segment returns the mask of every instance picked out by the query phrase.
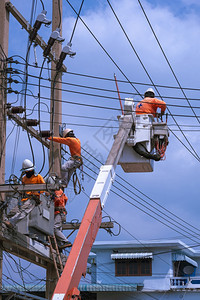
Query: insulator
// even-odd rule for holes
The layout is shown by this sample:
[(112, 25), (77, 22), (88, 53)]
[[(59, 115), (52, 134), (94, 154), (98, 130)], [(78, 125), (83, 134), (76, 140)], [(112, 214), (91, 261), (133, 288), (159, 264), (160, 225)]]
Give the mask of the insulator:
[(21, 106), (14, 106), (16, 107), (12, 107), (10, 111), (12, 114), (22, 113), (26, 110)]
[(39, 121), (35, 119), (28, 119), (30, 120), (26, 120), (25, 123), (27, 126), (37, 126), (39, 123)]
[(40, 131), (40, 136), (43, 137), (50, 137), (52, 135), (50, 131), (48, 130), (44, 131)]

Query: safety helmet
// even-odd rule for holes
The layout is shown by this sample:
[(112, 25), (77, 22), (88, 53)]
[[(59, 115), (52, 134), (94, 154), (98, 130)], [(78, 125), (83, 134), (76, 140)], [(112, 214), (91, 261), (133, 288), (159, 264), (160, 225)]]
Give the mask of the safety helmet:
[(144, 94), (144, 96), (147, 94), (153, 94), (153, 97), (155, 97), (155, 93), (153, 89), (152, 88), (148, 88)]
[(68, 128), (64, 130), (63, 133), (63, 137), (67, 137), (66, 136), (69, 132), (74, 131), (72, 129)]
[(21, 171), (26, 171), (24, 172), (29, 171), (36, 169), (35, 168), (35, 167), (32, 162), (28, 159), (25, 159), (22, 164), (22, 168)]

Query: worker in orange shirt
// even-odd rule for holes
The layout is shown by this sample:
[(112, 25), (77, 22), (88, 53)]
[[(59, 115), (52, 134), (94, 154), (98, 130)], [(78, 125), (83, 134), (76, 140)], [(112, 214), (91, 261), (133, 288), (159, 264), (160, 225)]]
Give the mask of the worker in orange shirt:
[(163, 101), (156, 98), (155, 99), (155, 94), (153, 89), (152, 88), (148, 88), (144, 95), (144, 99), (137, 104), (136, 109), (136, 114), (151, 114), (155, 117), (156, 117), (157, 109), (160, 108), (161, 110), (161, 116), (163, 115), (166, 109), (166, 103)]
[[(29, 191), (31, 192), (26, 192), (26, 194), (25, 198), (21, 199), (22, 203), (21, 207), (17, 209), (17, 210), (16, 214), (9, 219), (9, 222), (7, 219), (4, 223), (9, 227), (12, 228), (21, 220), (25, 217), (34, 209), (36, 205), (40, 204), (40, 199), (39, 199), (41, 191), (35, 192)], [(40, 174), (35, 175), (35, 167), (32, 162), (28, 159), (25, 159), (23, 162), (21, 171), (26, 174), (22, 177), (22, 184), (41, 184), (45, 183), (44, 179), (43, 178)]]
[(52, 199), (54, 200), (54, 206), (55, 210), (54, 215), (55, 213), (54, 222), (54, 231), (58, 246), (59, 249), (63, 249), (67, 247), (71, 247), (72, 245), (70, 241), (66, 238), (62, 231), (62, 223), (65, 222), (66, 222), (66, 217), (67, 213), (65, 207), (66, 204), (68, 199), (62, 189), (59, 190), (54, 192), (53, 195)]
[(71, 156), (61, 167), (61, 171), (62, 183), (63, 184), (67, 187), (67, 186), (74, 171), (82, 165), (81, 150), (81, 144), (79, 139), (75, 137), (73, 130), (68, 128), (63, 131), (63, 138), (59, 137), (50, 137), (49, 139), (54, 141), (55, 142), (69, 146), (69, 148)]

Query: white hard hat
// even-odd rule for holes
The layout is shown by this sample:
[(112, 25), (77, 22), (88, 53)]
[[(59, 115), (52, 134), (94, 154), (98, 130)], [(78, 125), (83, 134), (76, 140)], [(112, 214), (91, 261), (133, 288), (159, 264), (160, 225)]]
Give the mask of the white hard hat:
[(63, 137), (67, 137), (66, 136), (69, 132), (74, 131), (72, 129), (68, 128), (64, 130), (63, 133)]
[(155, 93), (153, 89), (152, 88), (148, 88), (145, 93), (146, 95), (146, 93), (150, 93), (150, 92), (154, 94), (155, 97)]
[(28, 159), (25, 159), (22, 164), (22, 168), (21, 171), (30, 171), (35, 169), (35, 167), (32, 162)]

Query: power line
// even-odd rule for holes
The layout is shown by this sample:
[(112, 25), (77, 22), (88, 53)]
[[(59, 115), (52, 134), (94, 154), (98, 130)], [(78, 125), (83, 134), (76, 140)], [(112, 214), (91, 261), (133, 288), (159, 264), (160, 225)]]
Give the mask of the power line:
[[(155, 86), (153, 81), (139, 56), (129, 38), (121, 23), (114, 10), (110, 4), (109, 0), (107, 0), (119, 24), (127, 39), (138, 59), (144, 70), (150, 81), (156, 90), (161, 99), (163, 100), (163, 99), (160, 94), (156, 86)], [(179, 128), (180, 131), (192, 150), (198, 160), (200, 160), (200, 158), (196, 151), (184, 133), (181, 129), (174, 117), (172, 116), (173, 119), (176, 124)], [(167, 109), (171, 116), (171, 113), (168, 106), (167, 105)], [(196, 119), (197, 117), (193, 110), (193, 114), (194, 112)], [(198, 121), (200, 122), (199, 119)], [(187, 101), (187, 98), (186, 99)], [(189, 104), (190, 106), (190, 103)]]
[[(69, 103), (84, 106), (90, 106), (98, 108), (109, 109), (115, 110), (119, 111), (121, 109), (119, 108), (102, 106), (98, 106), (85, 103), (74, 102), (70, 102), (65, 100), (54, 99), (55, 101), (60, 102)], [(60, 90), (65, 91), (72, 93), (79, 94), (87, 96), (97, 97), (110, 99), (113, 100), (118, 99), (116, 98), (100, 95), (92, 94), (75, 91), (67, 90), (60, 89)], [(189, 107), (184, 105), (170, 104), (168, 104), (167, 107), (183, 108), (188, 109)], [(26, 93), (27, 96), (32, 96), (35, 98), (37, 98), (37, 96), (32, 94), (28, 94)], [(48, 97), (40, 96), (40, 98), (50, 100)], [(170, 111), (169, 117), (170, 115), (173, 119), (174, 113), (173, 115)], [(200, 109), (200, 106), (194, 106), (194, 108), (199, 109)], [(37, 86), (36, 84), (32, 84), (28, 83), (31, 85)], [(18, 92), (22, 95), (24, 95), (24, 93), (20, 92)], [(49, 88), (50, 87), (44, 86), (41, 87)], [(176, 124), (178, 128), (180, 125)], [(136, 103), (139, 101), (135, 101)], [(181, 116), (183, 115), (178, 115)], [(199, 117), (198, 115), (197, 117)]]
[[(115, 82), (114, 79), (105, 77), (98, 76), (86, 74), (73, 72), (67, 71), (66, 75), (70, 75), (83, 77), (100, 80), (113, 82), (113, 83)], [(180, 87), (167, 85), (156, 84), (154, 85), (150, 83), (139, 82), (131, 81), (132, 84), (139, 85), (150, 86), (154, 87), (154, 86), (162, 88), (171, 89), (180, 90)], [(200, 91), (200, 88), (190, 87), (182, 87), (183, 90), (198, 91)], [(130, 82), (125, 80), (120, 79), (116, 80), (121, 83), (130, 84)], [(38, 67), (38, 66), (31, 64), (29, 64), (29, 66), (37, 69)], [(23, 65), (25, 64), (18, 61), (13, 61), (13, 63), (17, 63)], [(17, 56), (20, 57), (19, 55), (14, 55), (10, 58)], [(55, 71), (55, 69), (51, 68), (51, 71)], [(44, 69), (49, 70), (49, 68), (45, 68), (44, 66)], [(191, 98), (187, 98), (190, 100), (191, 100)], [(65, 84), (64, 80), (63, 83), (64, 84)], [(124, 93), (122, 92), (120, 91), (120, 93)], [(20, 58), (24, 59), (23, 58), (23, 57)], [(186, 97), (182, 98), (185, 99), (185, 98)]]
[[(154, 207), (154, 209), (155, 209), (162, 213), (168, 217), (173, 220), (175, 218), (179, 219), (180, 221), (185, 223), (193, 228), (199, 232), (200, 232), (200, 230), (192, 225), (191, 225), (181, 218), (176, 215), (172, 213), (164, 207), (159, 204), (155, 201), (149, 197), (147, 196), (139, 190), (125, 180), (121, 177), (117, 175), (120, 179), (131, 187), (135, 189), (144, 196), (148, 199), (152, 201), (155, 204), (164, 210), (166, 211), (164, 212), (162, 212)], [(143, 201), (150, 206), (152, 207), (154, 206), (150, 204), (146, 201), (137, 195), (129, 189), (128, 190), (130, 192), (141, 200)], [(97, 161), (102, 164), (99, 160), (88, 152), (88, 151), (83, 148), (82, 149)], [(121, 186), (127, 190), (127, 188), (121, 183), (116, 180), (116, 184), (117, 183)], [(133, 198), (124, 191), (122, 192), (129, 197), (137, 202), (139, 202)], [(167, 216), (165, 212), (171, 213), (172, 217)], [(186, 226), (181, 224), (178, 222), (176, 222), (180, 225), (186, 228)], [(197, 235), (199, 235), (199, 234), (190, 229), (191, 231)], [(90, 161), (95, 167), (99, 169), (95, 164)], [(97, 175), (97, 173), (93, 171), (95, 170), (89, 169), (93, 172)], [(116, 188), (121, 191), (122, 191), (120, 188), (116, 187), (114, 188)], [(83, 156), (83, 158), (87, 160), (86, 157)], [(87, 166), (86, 166), (87, 168), (89, 167)]]
[(159, 46), (170, 69), (180, 89), (183, 94), (189, 105), (189, 107), (190, 107), (198, 122), (200, 123), (200, 121), (196, 115), (196, 114), (189, 101), (176, 75), (163, 49), (160, 42), (159, 41), (157, 35), (156, 35), (154, 30), (146, 13), (142, 5), (140, 0), (138, 0), (138, 2), (143, 12), (148, 23), (155, 38)]
[[(93, 128), (97, 128), (118, 129), (119, 127), (120, 126), (115, 126), (99, 125), (78, 123), (67, 122), (68, 125), (77, 126)], [(200, 129), (182, 129), (182, 131), (187, 132), (199, 132), (200, 130)], [(50, 124), (50, 121), (44, 120), (39, 122), (42, 123)], [(170, 130), (172, 133), (172, 131), (175, 132), (180, 132), (180, 130), (178, 129), (173, 129), (175, 130)], [(144, 131), (148, 130), (147, 128), (143, 128), (140, 130)], [(60, 124), (60, 122), (54, 122), (54, 124)], [(113, 120), (109, 120), (113, 122), (115, 121)], [(47, 113), (46, 111), (43, 112)], [(170, 128), (170, 126), (167, 127)], [(41, 131), (40, 128), (39, 131)], [(41, 173), (40, 171), (39, 173)]]
[(82, 0), (79, 10), (77, 16), (74, 26), (71, 36), (70, 41), (71, 44), (74, 34), (77, 24), (78, 20), (79, 19), (82, 8), (84, 1), (85, 0)]
[[(62, 90), (63, 92), (67, 92), (84, 95), (89, 96), (98, 97), (107, 99), (118, 100), (118, 98), (113, 96), (108, 96), (96, 94), (88, 93), (77, 91), (67, 89), (61, 88), (63, 89), (57, 88), (54, 89), (57, 90)], [(64, 85), (68, 85), (76, 87), (78, 87), (86, 89), (96, 90), (104, 92), (108, 92), (115, 93), (117, 92), (113, 90), (99, 88), (95, 87), (81, 85), (69, 83), (63, 83)], [(184, 98), (175, 96), (160, 96), (163, 98), (177, 100), (185, 100)], [(190, 108), (189, 106), (183, 105), (167, 104), (167, 106), (176, 107)], [(130, 92), (121, 92), (120, 90), (120, 93), (124, 93), (124, 94), (133, 96), (136, 95), (137, 97), (137, 94), (134, 94)], [(29, 82), (28, 85), (33, 86), (38, 86), (37, 83)], [(51, 89), (51, 87), (47, 85), (41, 85), (41, 87), (49, 89)], [(190, 98), (190, 100), (195, 101), (200, 101), (200, 98)], [(29, 74), (30, 77), (38, 78), (39, 79), (39, 77)], [(199, 109), (200, 107), (198, 106), (191, 106), (194, 108)], [(40, 79), (47, 80), (49, 81), (49, 79), (40, 77)], [(135, 104), (136, 103), (140, 101), (134, 100)], [(21, 84), (23, 82), (17, 82)], [(122, 101), (125, 101), (125, 99), (122, 99)]]
[[(142, 96), (135, 86), (133, 85), (125, 74), (122, 70), (117, 64), (106, 50), (99, 41), (89, 28), (87, 25), (79, 15), (79, 18), (84, 25), (93, 37), (103, 50), (110, 59), (114, 64), (120, 72), (132, 86), (136, 91), (142, 98)], [(74, 8), (68, 0), (66, 0), (72, 9), (76, 14), (77, 16), (78, 14)]]

